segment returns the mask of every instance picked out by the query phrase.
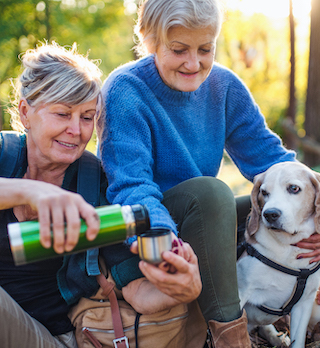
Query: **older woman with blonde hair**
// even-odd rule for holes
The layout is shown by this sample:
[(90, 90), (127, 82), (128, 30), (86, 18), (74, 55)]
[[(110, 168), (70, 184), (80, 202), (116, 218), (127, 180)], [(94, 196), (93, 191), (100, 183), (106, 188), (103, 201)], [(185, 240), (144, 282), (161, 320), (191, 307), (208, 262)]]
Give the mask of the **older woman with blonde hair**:
[[(76, 347), (72, 325), (67, 315), (70, 307), (61, 291), (61, 280), (57, 279), (59, 271), (63, 265), (63, 257), (15, 267), (10, 249), (7, 231), (7, 223), (39, 219), (41, 244), (46, 248), (52, 247), (59, 254), (73, 249), (79, 239), (80, 217), (87, 222), (87, 237), (90, 241), (95, 238), (99, 230), (100, 222), (93, 206), (87, 203), (77, 192), (77, 177), (79, 162), (92, 135), (96, 119), (101, 109), (101, 72), (96, 64), (78, 53), (76, 44), (69, 50), (54, 43), (41, 45), (35, 49), (28, 51), (21, 57), (24, 69), (18, 81), (16, 106), (11, 109), (13, 128), (23, 132), (14, 134), (22, 141), (18, 158), (12, 158), (17, 164), (16, 170), (11, 177), (0, 177), (0, 290), (1, 346), (6, 347)], [(10, 159), (12, 149), (5, 132), (0, 132), (0, 171), (13, 165), (6, 160)], [(96, 204), (106, 204), (105, 193), (107, 182), (103, 177), (103, 172), (101, 168), (101, 183), (98, 182), (101, 200)], [(51, 228), (53, 235), (53, 242), (51, 236)]]
[[(222, 22), (222, 10), (218, 0), (145, 0), (140, 5), (136, 30), (140, 42), (138, 50), (146, 55), (138, 60), (124, 65), (113, 71), (106, 80), (102, 89), (106, 111), (105, 117), (99, 126), (101, 130), (100, 146), (102, 162), (109, 181), (107, 197), (110, 202), (124, 204), (141, 203), (149, 207), (151, 226), (169, 228), (190, 244), (198, 257), (203, 288), (198, 301), (211, 333), (214, 347), (242, 348), (251, 346), (246, 326), (246, 315), (240, 310), (236, 271), (236, 245), (237, 209), (239, 223), (245, 221), (250, 205), (249, 197), (235, 198), (227, 185), (215, 178), (218, 173), (225, 149), (246, 179), (253, 180), (254, 176), (278, 162), (295, 160), (295, 154), (284, 148), (279, 137), (269, 130), (264, 118), (245, 85), (233, 72), (215, 62), (215, 49)], [(178, 299), (194, 288), (183, 283), (178, 276), (164, 273), (156, 267), (142, 262), (140, 268), (145, 276), (162, 291)], [(184, 271), (188, 273), (187, 259)]]

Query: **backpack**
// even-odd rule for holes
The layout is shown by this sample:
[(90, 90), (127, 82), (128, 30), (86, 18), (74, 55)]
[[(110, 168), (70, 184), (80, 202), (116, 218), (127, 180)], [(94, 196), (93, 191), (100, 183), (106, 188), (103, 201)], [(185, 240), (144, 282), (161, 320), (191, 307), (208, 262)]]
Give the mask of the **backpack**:
[(26, 147), (26, 135), (18, 132), (12, 131), (2, 131), (0, 134), (0, 144), (2, 145), (0, 149), (0, 177), (14, 178), (22, 176), (26, 170), (27, 166), (26, 156), (27, 152)]
[[(0, 177), (13, 178), (19, 178), (24, 174), (27, 168), (27, 157), (26, 134), (21, 133), (14, 131), (2, 131), (0, 134)], [(79, 165), (77, 179), (77, 192), (80, 193), (87, 202), (94, 206), (99, 205), (100, 193), (100, 186), (101, 164), (100, 160), (94, 155), (88, 151), (86, 149), (79, 160)]]

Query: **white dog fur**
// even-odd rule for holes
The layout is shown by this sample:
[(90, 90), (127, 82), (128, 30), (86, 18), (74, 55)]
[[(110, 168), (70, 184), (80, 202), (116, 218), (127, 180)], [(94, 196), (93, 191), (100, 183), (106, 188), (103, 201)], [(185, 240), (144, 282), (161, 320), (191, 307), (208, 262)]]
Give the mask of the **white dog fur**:
[[(287, 267), (296, 269), (311, 268), (315, 264), (309, 264), (310, 258), (297, 259), (297, 255), (309, 251), (305, 249), (301, 249), (292, 245), (303, 239), (307, 238), (314, 233), (320, 233), (320, 175), (302, 164), (295, 162), (286, 162), (274, 165), (265, 172), (256, 176), (251, 196), (252, 206), (245, 237), (247, 242), (263, 255), (268, 258)], [(244, 252), (237, 262), (238, 281), (241, 306), (245, 308), (248, 318), (248, 331), (258, 326), (262, 335), (266, 337), (271, 344), (280, 346), (282, 344), (289, 346), (291, 341), (288, 337), (280, 337), (272, 324), (280, 318), (277, 316), (268, 314), (260, 310), (256, 305), (265, 305), (272, 308), (279, 309), (287, 302), (291, 295), (295, 286), (297, 278), (274, 269)], [(301, 348), (305, 346), (306, 333), (313, 306), (315, 304), (314, 314), (320, 313), (320, 308), (315, 303), (316, 292), (319, 286), (320, 278), (320, 270), (308, 277), (304, 292), (302, 296), (292, 309), (290, 323), (290, 335), (293, 348)], [(270, 212), (276, 212), (276, 219), (270, 218)], [(318, 321), (319, 317), (313, 319), (313, 325)]]

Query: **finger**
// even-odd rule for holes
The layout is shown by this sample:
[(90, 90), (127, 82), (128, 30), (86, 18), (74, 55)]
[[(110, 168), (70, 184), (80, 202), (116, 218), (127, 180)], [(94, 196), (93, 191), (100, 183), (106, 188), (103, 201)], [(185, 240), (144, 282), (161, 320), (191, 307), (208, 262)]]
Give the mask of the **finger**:
[(301, 242), (309, 242), (313, 243), (316, 242), (320, 243), (320, 234), (318, 233), (316, 233), (307, 238), (300, 241)]
[(168, 282), (168, 280), (165, 276), (166, 272), (162, 269), (154, 265), (144, 261), (140, 261), (139, 263), (139, 267), (141, 271), (149, 281), (155, 285), (160, 283), (164, 283)]
[(78, 204), (79, 208), (80, 216), (85, 222), (87, 226), (86, 237), (89, 241), (90, 241), (94, 240), (99, 232), (100, 226), (100, 219), (93, 206), (89, 204), (79, 195), (78, 196), (79, 201)]
[(194, 264), (198, 264), (198, 260), (197, 257), (194, 252), (189, 243), (185, 242), (183, 242), (184, 257), (186, 261)]
[(320, 243), (315, 243), (303, 242), (299, 242), (295, 245), (300, 248), (313, 250), (320, 249)]
[(320, 250), (314, 250), (314, 251), (307, 253), (302, 253), (298, 255), (297, 254), (297, 259), (305, 258), (309, 258), (313, 257), (318, 256), (320, 255)]
[(89, 241), (90, 241), (94, 240), (97, 236), (99, 232), (100, 228), (100, 219), (98, 214), (94, 211), (90, 212), (92, 213), (87, 213), (89, 214), (85, 217), (83, 217), (86, 223), (88, 228), (87, 227), (86, 236)]
[(183, 242), (183, 245), (184, 259), (188, 262), (195, 265), (198, 265), (198, 259), (192, 248), (189, 243), (185, 242)]
[(303, 258), (309, 258), (315, 256), (320, 255), (320, 250), (318, 249), (315, 250), (307, 253), (302, 253), (298, 255), (297, 256), (298, 259)]
[(51, 243), (52, 238), (51, 233), (50, 211), (48, 207), (43, 205), (38, 209), (38, 215), (40, 226), (40, 242), (44, 248), (50, 248), (52, 241)]
[(174, 274), (177, 272), (177, 269), (172, 265), (165, 261), (161, 262), (158, 266), (158, 268), (159, 268), (164, 271), (169, 273)]
[(180, 247), (182, 250), (181, 256), (188, 262), (189, 261), (190, 257), (188, 250), (185, 245), (185, 244), (180, 237), (178, 240)]
[(140, 261), (139, 263), (139, 267), (140, 269), (147, 279), (162, 291), (165, 288), (167, 288), (177, 284), (177, 281), (178, 275), (174, 274), (174, 275), (169, 273), (155, 265), (149, 263), (145, 261)]
[[(184, 302), (186, 303), (190, 302), (199, 296), (202, 287), (201, 282), (200, 275), (195, 276), (194, 270), (190, 270), (187, 275), (182, 273), (172, 274), (161, 271), (160, 269), (146, 262), (142, 261), (138, 264), (142, 272), (151, 283), (160, 291), (174, 298), (180, 302)], [(194, 265), (189, 267), (195, 267)], [(198, 273), (198, 267), (197, 270)]]
[(55, 201), (53, 205), (51, 208), (52, 232), (53, 230), (53, 246), (54, 250), (58, 253), (60, 253), (64, 252), (65, 240), (65, 229), (64, 216), (63, 209)]
[[(177, 255), (182, 257), (183, 258), (188, 262), (190, 258), (188, 250), (185, 246), (184, 244), (186, 244), (179, 238), (178, 238), (174, 235), (173, 241), (172, 245), (173, 247), (171, 251)], [(173, 274), (177, 272), (178, 271), (174, 265), (170, 264), (168, 270), (168, 272)]]
[(79, 212), (76, 206), (70, 202), (71, 203), (66, 206), (65, 217), (66, 215), (66, 225), (67, 223), (66, 232), (65, 251), (69, 252), (70, 251), (75, 247), (78, 242), (79, 238), (79, 233), (81, 224)]
[(177, 271), (178, 272), (183, 273), (187, 273), (189, 269), (189, 266), (187, 261), (182, 257), (172, 252), (168, 251), (162, 253), (162, 257), (164, 261), (165, 261), (174, 267)]
[(138, 248), (138, 242), (136, 241), (134, 241), (130, 247), (130, 251), (135, 254), (138, 254), (139, 253)]
[(159, 269), (165, 272), (168, 272), (173, 273), (170, 266), (167, 262), (163, 261), (165, 262), (161, 262), (158, 266)]
[(177, 247), (179, 247), (179, 243), (178, 238), (173, 232), (171, 232), (172, 248)]
[[(166, 252), (166, 254), (162, 253), (162, 257), (169, 265), (167, 272), (174, 274), (178, 272), (185, 273), (189, 272), (188, 265), (185, 263), (191, 263), (197, 266), (198, 268), (198, 259), (190, 245), (181, 241), (182, 242), (177, 242), (179, 243), (179, 247), (174, 247), (171, 252)], [(170, 261), (172, 256), (173, 260), (175, 261)], [(174, 253), (176, 257), (173, 257)], [(167, 255), (167, 258), (164, 256)], [(178, 264), (174, 263), (177, 262)]]
[(320, 261), (320, 255), (314, 258), (309, 261), (309, 264), (314, 263)]

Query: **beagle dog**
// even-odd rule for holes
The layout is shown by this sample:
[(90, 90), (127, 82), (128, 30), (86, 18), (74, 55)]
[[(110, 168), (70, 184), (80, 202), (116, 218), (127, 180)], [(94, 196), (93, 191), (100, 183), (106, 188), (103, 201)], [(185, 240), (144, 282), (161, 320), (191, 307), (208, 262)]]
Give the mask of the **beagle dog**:
[[(297, 259), (297, 254), (309, 252), (307, 249), (298, 248), (295, 244), (315, 233), (320, 233), (320, 175), (301, 163), (295, 162), (284, 162), (272, 166), (265, 172), (256, 176), (254, 180), (254, 186), (251, 194), (252, 208), (248, 218), (244, 245), (246, 249), (237, 262), (237, 271), (239, 288), (240, 304), (247, 312), (249, 333), (254, 327), (259, 327), (259, 333), (275, 346), (289, 346), (295, 348), (305, 347), (306, 333), (320, 280), (320, 263), (309, 263), (310, 259), (306, 258)], [(272, 324), (282, 316), (290, 313), (290, 336), (281, 337)]]

